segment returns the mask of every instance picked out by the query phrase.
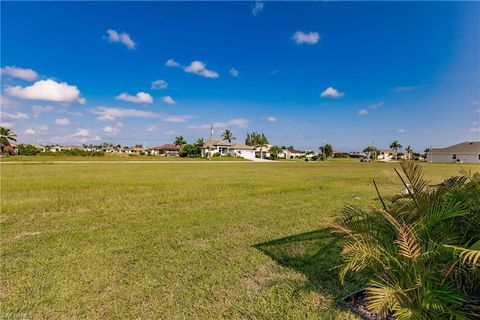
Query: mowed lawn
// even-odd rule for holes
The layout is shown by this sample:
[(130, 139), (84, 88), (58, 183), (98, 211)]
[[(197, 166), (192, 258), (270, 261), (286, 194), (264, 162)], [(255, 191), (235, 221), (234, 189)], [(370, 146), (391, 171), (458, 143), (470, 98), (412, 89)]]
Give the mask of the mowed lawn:
[[(1, 164), (1, 305), (3, 318), (18, 316), (35, 319), (209, 319), (228, 318), (259, 319), (349, 319), (355, 317), (338, 306), (338, 299), (362, 285), (349, 280), (344, 287), (340, 285), (335, 267), (339, 262), (339, 238), (328, 229), (328, 223), (346, 203), (368, 206), (376, 203), (372, 179), (376, 179), (383, 193), (403, 190), (393, 170), (397, 163), (361, 163), (354, 161), (335, 161), (308, 163), (300, 161), (275, 163), (151, 163), (39, 164)], [(458, 174), (461, 167), (456, 165), (425, 164), (427, 176), (435, 183), (445, 177)], [(478, 171), (478, 167), (463, 165), (466, 169)]]

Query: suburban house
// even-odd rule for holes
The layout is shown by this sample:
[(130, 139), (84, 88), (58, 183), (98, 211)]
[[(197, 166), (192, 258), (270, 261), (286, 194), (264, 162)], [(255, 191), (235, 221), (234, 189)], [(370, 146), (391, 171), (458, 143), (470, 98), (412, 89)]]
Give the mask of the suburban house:
[(174, 156), (179, 156), (180, 146), (173, 144), (165, 144), (160, 146), (154, 147), (150, 149), (150, 154), (155, 155)]
[(249, 159), (255, 158), (255, 149), (254, 147), (239, 143), (231, 143), (227, 141), (223, 140), (212, 140), (205, 143), (202, 148), (202, 157), (206, 157), (210, 155), (228, 156), (241, 157)]
[(378, 152), (377, 159), (382, 160), (386, 160), (386, 161), (394, 159), (395, 156), (393, 151), (389, 149), (383, 149), (385, 150), (381, 150)]
[(427, 154), (427, 162), (460, 163), (480, 163), (480, 141), (475, 141), (473, 142), (465, 142), (453, 145), (448, 147), (442, 148), (432, 148)]
[(255, 151), (259, 156), (260, 158), (260, 152), (264, 158), (266, 158), (270, 157), (270, 153), (269, 151), (272, 146), (273, 145), (268, 144), (260, 148), (261, 147), (256, 147)]
[(306, 152), (304, 151), (297, 150), (292, 147), (290, 147), (286, 149), (283, 149), (282, 156), (280, 156), (287, 159), (291, 159), (304, 156), (306, 155)]

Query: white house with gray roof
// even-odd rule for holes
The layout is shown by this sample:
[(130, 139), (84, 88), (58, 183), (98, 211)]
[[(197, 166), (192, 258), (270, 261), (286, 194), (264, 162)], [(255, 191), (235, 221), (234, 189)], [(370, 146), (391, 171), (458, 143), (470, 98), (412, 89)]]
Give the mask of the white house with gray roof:
[(480, 163), (480, 141), (472, 141), (470, 142), (465, 142), (453, 145), (448, 147), (442, 148), (432, 148), (427, 154), (427, 162), (452, 163)]

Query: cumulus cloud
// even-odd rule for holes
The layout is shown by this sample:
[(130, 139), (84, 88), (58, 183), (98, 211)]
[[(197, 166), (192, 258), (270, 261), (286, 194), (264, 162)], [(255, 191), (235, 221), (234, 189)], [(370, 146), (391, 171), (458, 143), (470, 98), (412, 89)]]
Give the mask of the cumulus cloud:
[(66, 118), (55, 119), (55, 124), (63, 126), (69, 125), (70, 124), (70, 120)]
[(112, 29), (108, 29), (106, 32), (108, 41), (121, 43), (130, 49), (135, 49), (136, 45), (136, 43), (131, 39), (129, 34), (125, 33), (120, 33)]
[(33, 106), (32, 107), (32, 113), (34, 118), (35, 118), (39, 117), (42, 113), (46, 113), (54, 111), (54, 107), (49, 105), (43, 106), (39, 105), (35, 105)]
[(149, 124), (151, 125), (146, 125), (145, 128), (146, 131), (149, 132), (153, 132), (158, 130), (158, 127), (155, 125)]
[(17, 102), (4, 95), (0, 95), (0, 107), (2, 110), (9, 109), (13, 109), (18, 107), (19, 105)]
[(166, 66), (171, 67), (180, 67), (181, 65), (179, 63), (172, 59), (168, 59), (165, 64)]
[(33, 129), (29, 128), (24, 131), (24, 135), (32, 136), (36, 134), (36, 131)]
[(277, 118), (273, 116), (270, 116), (265, 119), (269, 122), (273, 122), (271, 123), (276, 122), (279, 120)]
[(183, 122), (187, 121), (193, 118), (193, 116), (185, 115), (164, 115), (162, 118), (162, 120), (168, 122), (172, 122), (176, 123)]
[(38, 77), (38, 73), (31, 69), (27, 69), (14, 66), (7, 66), (5, 67), (0, 69), (0, 74), (2, 75), (6, 75), (15, 78), (24, 79), (22, 80), (32, 81), (37, 79)]
[(177, 102), (170, 96), (164, 96), (163, 98), (162, 96), (162, 101), (167, 104), (172, 105), (177, 104)]
[(122, 93), (116, 97), (117, 100), (121, 100), (140, 104), (149, 104), (153, 103), (153, 99), (151, 95), (147, 93), (143, 92), (139, 92), (134, 96), (130, 95), (127, 93)]
[(192, 61), (190, 65), (184, 68), (184, 71), (188, 73), (192, 73), (208, 78), (218, 78), (219, 74), (216, 72), (212, 70), (207, 69), (205, 64), (203, 62), (199, 61)]
[(118, 129), (114, 127), (109, 126), (105, 126), (107, 127), (103, 128), (103, 132), (107, 134), (108, 135), (112, 136), (117, 134), (118, 133)]
[(368, 114), (368, 110), (366, 109), (359, 109), (361, 110), (357, 110), (359, 111), (357, 112), (359, 116), (363, 116)]
[(296, 43), (297, 45), (306, 44), (312, 45), (317, 43), (320, 39), (321, 38), (318, 32), (311, 32), (305, 33), (301, 31), (296, 31), (292, 38)]
[(41, 80), (36, 82), (31, 86), (24, 87), (18, 86), (5, 88), (5, 91), (8, 95), (24, 99), (33, 100), (39, 100), (69, 103), (78, 102), (76, 103), (85, 104), (86, 100), (80, 97), (80, 92), (76, 86), (72, 86), (65, 82), (57, 82), (51, 79)]
[(24, 120), (29, 119), (29, 116), (25, 113), (17, 112), (13, 114), (4, 112), (1, 112), (0, 114), (0, 118), (4, 119), (13, 120)]
[(328, 87), (328, 88), (324, 90), (321, 94), (321, 97), (326, 98), (339, 98), (344, 96), (344, 93), (339, 91), (336, 89), (332, 87)]
[(397, 129), (397, 132), (402, 134), (406, 132), (406, 130), (402, 128), (398, 128), (400, 129)]
[(15, 126), (15, 124), (11, 122), (6, 122), (0, 121), (0, 127), (8, 128), (9, 129), (13, 129)]
[(234, 77), (238, 77), (239, 73), (239, 71), (237, 69), (233, 68), (232, 67), (229, 71), (230, 74)]
[(156, 80), (152, 82), (151, 87), (152, 90), (167, 89), (168, 87), (168, 83), (164, 80)]
[(255, 17), (256, 16), (261, 12), (262, 12), (264, 7), (264, 3), (261, 1), (256, 1), (253, 6), (252, 9), (252, 13)]

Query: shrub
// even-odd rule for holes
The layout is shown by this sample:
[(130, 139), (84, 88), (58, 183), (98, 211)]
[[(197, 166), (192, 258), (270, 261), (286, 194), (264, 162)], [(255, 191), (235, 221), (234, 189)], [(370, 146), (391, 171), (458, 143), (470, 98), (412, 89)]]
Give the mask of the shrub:
[(471, 175), (465, 172), (461, 176), (449, 178), (436, 187), (430, 187), (428, 182), (423, 177), (421, 166), (413, 162), (401, 162), (403, 174), (397, 173), (406, 190), (403, 194), (381, 197), (375, 184), (382, 207), (370, 210), (365, 210), (352, 206), (346, 207), (334, 226), (337, 230), (345, 235), (346, 242), (342, 251), (344, 261), (339, 274), (342, 282), (348, 272), (368, 282), (365, 292), (365, 300), (370, 311), (383, 317), (392, 312), (397, 319), (466, 319), (478, 317), (480, 294), (480, 177)]
[(38, 149), (34, 145), (28, 144), (19, 144), (18, 147), (18, 151), (19, 155), (32, 156), (36, 155), (41, 151)]
[(336, 153), (334, 156), (334, 158), (349, 158), (349, 154), (347, 153)]

